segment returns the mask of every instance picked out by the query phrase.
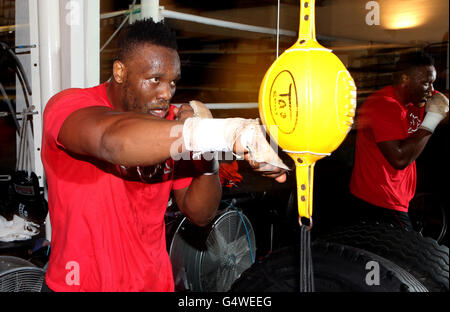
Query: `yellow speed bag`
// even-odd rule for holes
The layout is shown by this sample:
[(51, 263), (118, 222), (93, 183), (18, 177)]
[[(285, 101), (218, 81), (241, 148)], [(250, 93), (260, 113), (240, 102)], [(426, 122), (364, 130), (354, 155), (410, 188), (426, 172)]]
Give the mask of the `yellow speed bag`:
[(314, 164), (320, 159), (329, 155), (338, 148), (349, 132), (353, 123), (356, 106), (356, 86), (350, 74), (337, 56), (317, 42), (315, 34), (315, 7), (314, 0), (300, 0), (300, 16), (299, 37), (296, 43), (282, 54), (272, 65), (268, 70), (261, 84), (259, 95), (259, 112), (262, 120), (272, 138), (277, 141), (278, 145), (294, 159), (296, 166), (299, 216), (309, 218), (312, 222), (312, 196), (314, 172)]

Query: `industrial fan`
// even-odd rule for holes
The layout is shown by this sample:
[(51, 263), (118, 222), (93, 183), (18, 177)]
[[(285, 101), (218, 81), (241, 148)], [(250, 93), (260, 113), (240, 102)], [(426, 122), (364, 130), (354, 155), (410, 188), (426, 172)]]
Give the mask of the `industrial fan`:
[(175, 231), (169, 247), (169, 254), (172, 264), (176, 291), (223, 292), (228, 291), (240, 275), (253, 264), (256, 250), (254, 231), (247, 217), (237, 209), (231, 206), (219, 212), (212, 224), (205, 228), (200, 228), (192, 224), (184, 217)]
[(9, 256), (0, 256), (0, 292), (40, 292), (45, 275), (44, 270), (21, 258)]

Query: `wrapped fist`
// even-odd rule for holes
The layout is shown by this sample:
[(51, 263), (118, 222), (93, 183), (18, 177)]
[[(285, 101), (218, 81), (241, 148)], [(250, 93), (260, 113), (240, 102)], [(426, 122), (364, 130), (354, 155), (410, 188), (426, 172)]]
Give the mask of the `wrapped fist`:
[(433, 133), (435, 129), (439, 124), (447, 115), (449, 111), (449, 100), (441, 93), (437, 92), (427, 101), (425, 109), (426, 113), (425, 117), (420, 127), (421, 128)]

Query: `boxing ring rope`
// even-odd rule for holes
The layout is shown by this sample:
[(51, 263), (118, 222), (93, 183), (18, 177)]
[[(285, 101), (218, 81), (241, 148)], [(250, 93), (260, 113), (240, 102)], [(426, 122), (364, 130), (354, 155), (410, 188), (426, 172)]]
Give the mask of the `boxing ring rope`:
[[(281, 35), (292, 37), (296, 37), (297, 35), (296, 31), (280, 29), (280, 1), (278, 0), (277, 11), (277, 28), (272, 28), (250, 25), (206, 17), (190, 14), (167, 10), (162, 7), (156, 8), (154, 4), (150, 7), (144, 3), (144, 5), (136, 5), (128, 10), (120, 10), (120, 11), (104, 13), (100, 15), (100, 20), (131, 14), (129, 13), (138, 14), (142, 10), (147, 9), (147, 11), (152, 11), (151, 16), (157, 20), (164, 18), (180, 20), (213, 26), (244, 31), (266, 34), (275, 35), (277, 40), (276, 47), (276, 56), (278, 59), (279, 51), (279, 40)], [(258, 104), (256, 101), (251, 103), (205, 103), (208, 108), (216, 110), (235, 109), (258, 109)]]
[[(164, 18), (166, 18), (187, 21), (197, 23), (231, 29), (274, 35), (277, 35), (278, 30), (277, 29), (240, 23), (200, 16), (192, 14), (178, 12), (164, 9), (165, 8), (160, 8), (160, 15)], [(125, 15), (130, 13), (130, 10), (123, 10), (114, 12), (104, 13), (100, 15), (100, 19), (105, 19)], [(280, 29), (278, 34), (291, 37), (296, 37), (297, 35), (295, 31)], [(142, 6), (136, 5), (137, 11)]]

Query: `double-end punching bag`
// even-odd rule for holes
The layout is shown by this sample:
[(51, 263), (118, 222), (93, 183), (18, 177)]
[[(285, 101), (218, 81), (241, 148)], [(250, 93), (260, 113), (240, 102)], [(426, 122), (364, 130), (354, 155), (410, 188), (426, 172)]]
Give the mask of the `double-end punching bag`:
[(299, 37), (295, 44), (284, 52), (272, 65), (268, 70), (261, 84), (259, 96), (259, 110), (261, 118), (272, 138), (276, 139), (278, 144), (294, 161), (296, 165), (296, 172), (299, 221), (303, 229), (301, 218), (309, 219), (309, 230), (312, 225), (312, 209), (314, 166), (317, 161), (329, 155), (339, 147), (351, 129), (356, 108), (356, 86), (350, 74), (337, 56), (317, 42), (315, 34), (315, 5), (314, 0), (300, 0), (300, 10)]
[[(336, 55), (316, 42), (314, 19), (314, 0), (301, 0), (301, 15), (299, 37), (296, 43), (279, 57), (268, 70), (261, 84), (259, 96), (259, 109), (261, 118), (266, 127), (273, 138), (277, 138), (278, 145), (285, 150), (295, 162), (296, 168), (299, 210), (299, 215), (310, 219), (312, 215), (312, 196), (313, 172), (315, 163), (322, 158), (328, 156), (339, 147), (351, 129), (356, 107), (356, 86), (350, 74)], [(274, 129), (278, 129), (278, 133), (270, 133)]]

